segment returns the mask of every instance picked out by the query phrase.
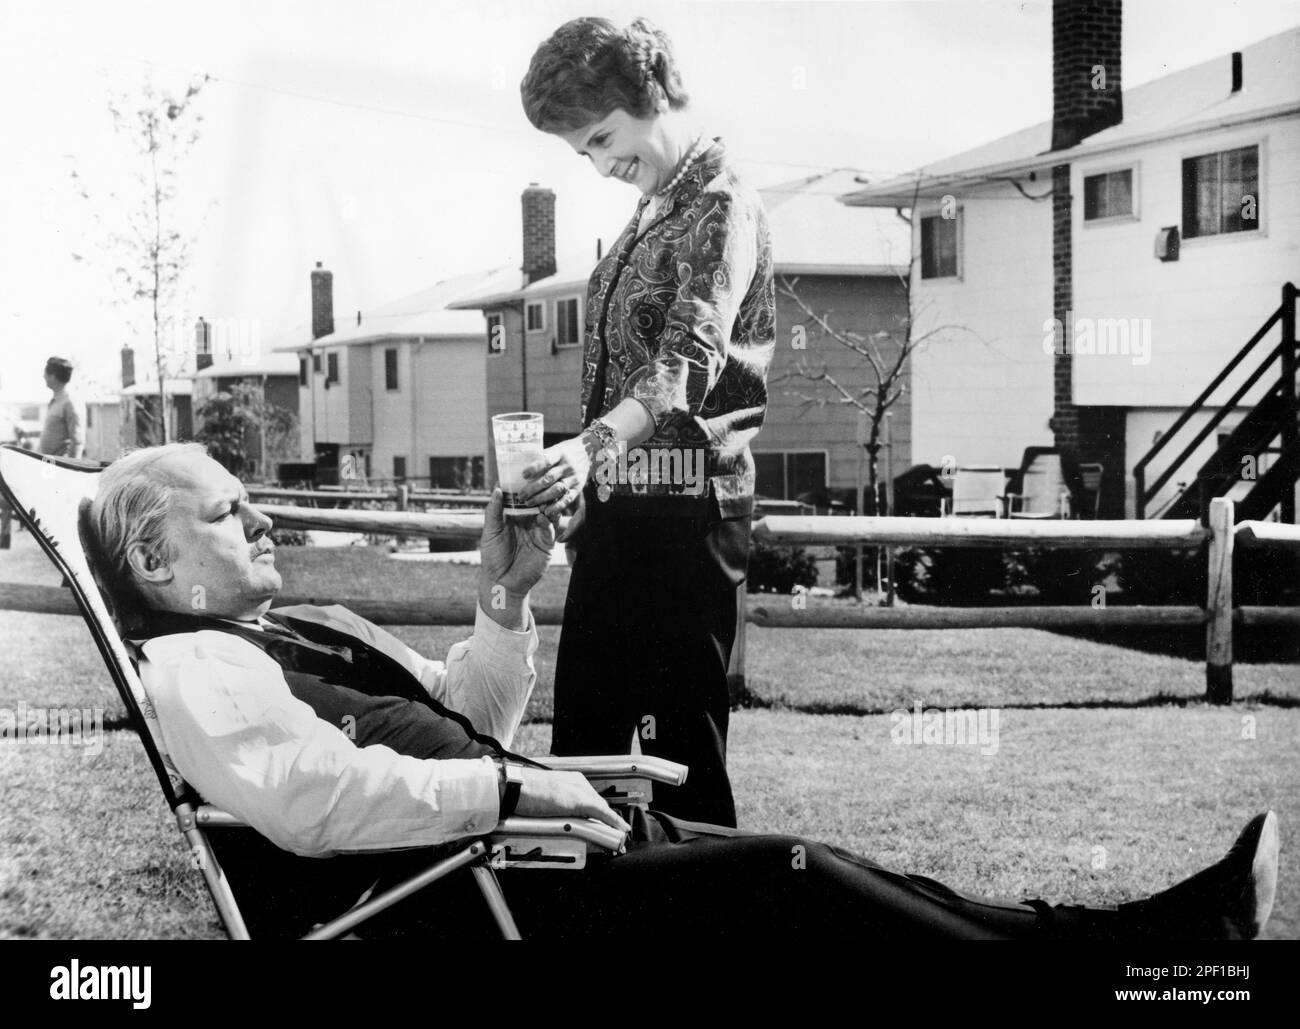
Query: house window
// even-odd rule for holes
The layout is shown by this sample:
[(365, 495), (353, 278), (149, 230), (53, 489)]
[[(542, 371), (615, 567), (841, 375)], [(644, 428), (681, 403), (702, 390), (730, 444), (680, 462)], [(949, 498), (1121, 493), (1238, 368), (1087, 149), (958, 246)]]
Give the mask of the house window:
[(544, 304), (540, 302), (531, 302), (526, 305), (526, 327), (528, 331), (539, 331), (544, 329)]
[(396, 348), (385, 348), (385, 383), (387, 391), (395, 391), (399, 390), (398, 365), (398, 352)]
[(430, 457), (429, 462), (431, 488), (456, 490), (475, 489), (483, 489), (485, 484), (484, 459), (481, 455), (470, 457)]
[(923, 279), (954, 277), (958, 275), (958, 256), (957, 218), (936, 215), (921, 219), (921, 274)]
[(502, 316), (498, 314), (490, 314), (486, 316), (488, 349), (489, 355), (504, 353), (505, 348), (505, 333)]
[(308, 363), (306, 357), (300, 357), (299, 366), (299, 386), (306, 386), (308, 382)]
[(393, 460), (393, 478), (399, 482), (404, 482), (407, 475), (407, 458), (403, 455), (394, 455)]
[(339, 371), (339, 361), (337, 352), (331, 352), (327, 354), (327, 365), (326, 384), (340, 382)]
[(1258, 146), (1250, 146), (1184, 159), (1182, 165), (1183, 209), (1183, 236), (1187, 238), (1257, 230), (1260, 224), (1259, 169)]
[(827, 481), (827, 454), (823, 451), (811, 452), (776, 452), (754, 453), (756, 468), (756, 494), (768, 499), (793, 500), (805, 493), (825, 491)]
[(318, 350), (312, 353), (312, 369), (314, 373), (319, 374), (321, 371), (321, 354)]
[(578, 301), (575, 297), (556, 301), (556, 346), (569, 346), (578, 344), (580, 337), (578, 314)]
[(1084, 221), (1092, 221), (1134, 215), (1133, 192), (1133, 169), (1124, 169), (1084, 177)]

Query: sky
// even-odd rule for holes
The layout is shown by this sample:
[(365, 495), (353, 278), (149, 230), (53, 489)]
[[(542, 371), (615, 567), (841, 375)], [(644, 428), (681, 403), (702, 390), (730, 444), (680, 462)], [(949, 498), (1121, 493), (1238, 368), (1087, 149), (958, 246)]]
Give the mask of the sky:
[[(150, 363), (152, 340), (113, 275), (121, 256), (104, 239), (126, 197), (139, 196), (132, 151), (114, 131), (109, 102), (154, 87), (181, 91), (193, 76), (210, 76), (196, 102), (201, 136), (179, 171), (176, 225), (195, 242), (175, 320), (187, 335), (197, 316), (245, 325), (263, 344), (310, 319), (309, 273), (318, 260), (333, 272), (337, 321), (450, 277), (519, 261), (521, 191), (533, 181), (556, 191), (557, 253), (582, 251), (617, 235), (636, 206), (635, 187), (602, 178), (561, 140), (531, 128), (520, 106), (518, 86), (536, 47), (572, 16), (601, 15), (623, 25), (642, 14), (672, 37), (697, 119), (710, 135), (721, 135), (749, 181), (764, 187), (834, 168), (854, 168), (870, 180), (902, 172), (1051, 117), (1051, 4), (1002, 0), (907, 0), (903, 2), (569, 2), (565, 0), (326, 0), (42, 2), (0, 1), (0, 399), (44, 397), (41, 370), (50, 353), (72, 358), (85, 394), (116, 389), (120, 346), (133, 343), (139, 367)], [(1130, 87), (1300, 25), (1300, 0), (1129, 0), (1124, 4), (1123, 83)]]

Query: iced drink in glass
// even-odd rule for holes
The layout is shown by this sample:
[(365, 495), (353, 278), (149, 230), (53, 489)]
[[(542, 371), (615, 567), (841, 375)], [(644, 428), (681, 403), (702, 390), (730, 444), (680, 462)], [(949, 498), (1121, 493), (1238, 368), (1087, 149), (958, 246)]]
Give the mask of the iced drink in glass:
[(521, 504), (517, 496), (528, 485), (522, 474), (524, 468), (543, 455), (543, 414), (528, 412), (515, 412), (492, 416), (492, 424), (499, 483), (504, 495), (504, 514), (515, 517), (530, 517), (538, 513), (538, 507)]

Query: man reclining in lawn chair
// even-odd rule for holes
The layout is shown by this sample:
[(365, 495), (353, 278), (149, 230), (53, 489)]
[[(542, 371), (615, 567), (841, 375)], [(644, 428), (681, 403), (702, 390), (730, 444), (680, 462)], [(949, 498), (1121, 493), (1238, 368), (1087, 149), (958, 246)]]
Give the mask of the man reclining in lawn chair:
[[(366, 876), (403, 877), (428, 849), (490, 832), (504, 813), (594, 819), (630, 834), (625, 852), (592, 860), (579, 872), (508, 872), (501, 882), (523, 936), (715, 935), (795, 930), (870, 934), (876, 940), (931, 938), (1037, 938), (1117, 939), (1254, 937), (1269, 915), (1277, 876), (1277, 826), (1272, 812), (1253, 819), (1225, 859), (1161, 894), (1113, 907), (1012, 903), (960, 894), (930, 879), (896, 873), (834, 847), (793, 837), (745, 833), (637, 811), (630, 827), (578, 773), (549, 770), (508, 753), (535, 679), (532, 658), (538, 641), (526, 598), (548, 564), (555, 534), (543, 517), (526, 523), (504, 521), (499, 491), (485, 510), (477, 620), (472, 640), (453, 647), (445, 664), (424, 659), (376, 626), (341, 607), (270, 609), (280, 585), (267, 515), (249, 503), (241, 484), (194, 443), (136, 450), (105, 470), (88, 518), (100, 578), (124, 633), (136, 645), (167, 748), (182, 775), (210, 802), (239, 817), (276, 845), (254, 845), (241, 858), (262, 880), (273, 882), (268, 905), (320, 905), (299, 915), (320, 921), (351, 903)], [(467, 879), (462, 888), (451, 880), (362, 926), (362, 934), (415, 933), (462, 937), (494, 931)], [(223, 867), (241, 859), (221, 852)]]

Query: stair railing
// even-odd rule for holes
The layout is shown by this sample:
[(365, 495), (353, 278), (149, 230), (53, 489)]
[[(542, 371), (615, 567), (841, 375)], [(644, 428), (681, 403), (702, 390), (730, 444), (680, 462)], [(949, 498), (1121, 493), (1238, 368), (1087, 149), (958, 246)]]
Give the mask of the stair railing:
[[(1296, 395), (1296, 287), (1292, 282), (1283, 283), (1281, 303), (1250, 339), (1134, 467), (1136, 517), (1145, 519), (1147, 506), (1168, 481), (1186, 462), (1204, 440), (1234, 410), (1241, 399), (1279, 356), (1282, 364), (1281, 378), (1284, 395), (1293, 402)], [(1282, 325), (1281, 341), (1238, 389), (1215, 413), (1195, 437), (1148, 488), (1146, 481), (1147, 466), (1197, 413), (1204, 409), (1209, 398), (1274, 326)], [(1300, 445), (1295, 419), (1289, 419), (1282, 431), (1284, 450)], [(1292, 496), (1285, 504), (1284, 520), (1295, 522), (1294, 500)]]

